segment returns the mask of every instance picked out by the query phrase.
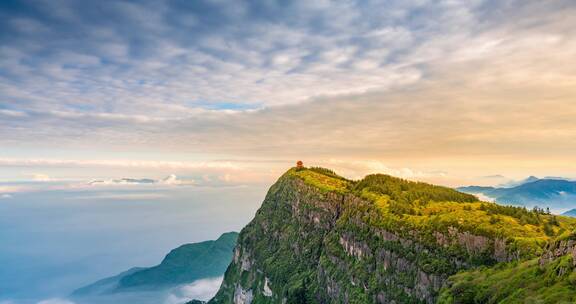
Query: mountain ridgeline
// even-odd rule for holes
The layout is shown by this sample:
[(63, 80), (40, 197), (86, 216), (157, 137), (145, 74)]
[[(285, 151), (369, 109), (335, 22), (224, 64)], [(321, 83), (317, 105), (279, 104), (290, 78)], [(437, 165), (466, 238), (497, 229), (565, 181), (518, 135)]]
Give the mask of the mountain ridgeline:
[(495, 187), (473, 186), (461, 187), (457, 190), (467, 193), (474, 194), (481, 194), (501, 204), (509, 204), (525, 206), (531, 208), (535, 206), (543, 207), (547, 207), (554, 210), (564, 210), (574, 208), (576, 201), (576, 182), (564, 179), (556, 178), (545, 178), (541, 179), (531, 176), (517, 185), (513, 185), (510, 187)]
[[(537, 303), (575, 303), (574, 267), (575, 255), (573, 231), (576, 226), (576, 219), (479, 201), (475, 196), (447, 188), (378, 174), (369, 176), (359, 181), (350, 181), (322, 168), (291, 168), (272, 186), (256, 216), (240, 233), (233, 257), (218, 293), (209, 304), (292, 303), (496, 303), (509, 300), (517, 304), (537, 294), (518, 292), (525, 278), (547, 296)], [(525, 271), (529, 275), (510, 278), (517, 290), (497, 288), (498, 279), (517, 270)], [(541, 276), (549, 281), (537, 280)]]
[(238, 232), (229, 232), (221, 235), (218, 239), (183, 245), (170, 251), (159, 265), (147, 268), (136, 267), (112, 277), (103, 279), (74, 291), (73, 297), (97, 296), (127, 292), (159, 290), (173, 287), (181, 284), (190, 283), (196, 280), (222, 276), (230, 262), (232, 258), (232, 252), (238, 237)]
[(230, 253), (236, 242), (238, 235), (236, 232), (229, 232), (221, 235), (217, 240), (183, 245), (171, 251), (159, 265), (141, 270), (121, 278), (119, 282), (118, 289), (125, 289), (141, 287), (170, 286), (192, 282), (199, 279), (215, 277), (221, 276), (231, 258)]

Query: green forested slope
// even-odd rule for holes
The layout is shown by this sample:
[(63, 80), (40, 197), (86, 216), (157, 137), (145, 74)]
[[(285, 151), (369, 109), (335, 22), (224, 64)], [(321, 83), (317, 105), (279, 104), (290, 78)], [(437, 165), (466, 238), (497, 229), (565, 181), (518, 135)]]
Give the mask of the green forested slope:
[(232, 258), (232, 252), (238, 237), (238, 232), (229, 232), (221, 235), (217, 240), (213, 240), (183, 245), (171, 251), (159, 265), (147, 268), (136, 267), (115, 276), (103, 279), (74, 291), (72, 297), (96, 296), (124, 292), (158, 290), (173, 287), (179, 284), (190, 283), (199, 279), (218, 277), (224, 273)]
[(235, 246), (238, 233), (232, 232), (223, 234), (216, 240), (184, 245), (172, 250), (159, 265), (141, 270), (120, 278), (118, 289), (138, 287), (155, 287), (167, 285), (174, 285), (191, 282), (198, 279), (214, 277), (220, 276), (230, 262), (232, 250)]
[[(518, 208), (498, 206), (492, 203), (478, 201), (476, 197), (458, 192), (449, 188), (413, 182), (385, 175), (370, 175), (360, 181), (351, 181), (340, 177), (329, 170), (320, 168), (300, 169), (293, 168), (283, 175), (272, 187), (253, 221), (244, 228), (240, 234), (233, 261), (226, 272), (224, 281), (218, 293), (211, 303), (433, 303), (438, 300), (441, 289), (450, 286), (450, 277), (460, 271), (483, 269), (508, 263), (520, 263), (546, 254), (546, 246), (559, 235), (572, 231), (576, 220)], [(445, 288), (441, 299), (458, 303), (459, 297), (451, 299)]]

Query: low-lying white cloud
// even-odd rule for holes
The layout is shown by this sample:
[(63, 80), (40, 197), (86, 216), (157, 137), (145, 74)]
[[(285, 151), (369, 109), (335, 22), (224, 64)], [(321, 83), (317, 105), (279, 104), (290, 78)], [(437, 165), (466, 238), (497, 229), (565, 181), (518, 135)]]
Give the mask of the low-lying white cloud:
[[(178, 178), (175, 174), (172, 174), (168, 176), (161, 180), (157, 181), (158, 183), (168, 185), (180, 185), (184, 183), (186, 183)], [(193, 181), (189, 181), (188, 183), (193, 183)]]
[(74, 304), (76, 303), (69, 300), (58, 298), (51, 298), (53, 299), (48, 299), (40, 301), (36, 304)]
[(168, 295), (163, 304), (182, 304), (194, 299), (205, 301), (211, 299), (215, 295), (219, 288), (223, 280), (223, 277), (216, 277), (218, 278), (205, 279), (197, 280), (190, 284), (185, 285), (178, 288)]
[(0, 185), (0, 194), (9, 195), (20, 192), (24, 192), (31, 189), (32, 187), (28, 185)]
[(488, 196), (482, 193), (476, 193), (474, 194), (479, 200), (483, 201), (490, 202), (495, 202), (495, 198)]
[(169, 195), (160, 193), (98, 193), (94, 194), (73, 196), (68, 197), (68, 199), (73, 200), (159, 200), (164, 199), (169, 197)]
[(35, 174), (34, 173), (32, 177), (34, 181), (40, 181), (42, 182), (51, 181), (51, 177), (46, 174), (38, 173)]

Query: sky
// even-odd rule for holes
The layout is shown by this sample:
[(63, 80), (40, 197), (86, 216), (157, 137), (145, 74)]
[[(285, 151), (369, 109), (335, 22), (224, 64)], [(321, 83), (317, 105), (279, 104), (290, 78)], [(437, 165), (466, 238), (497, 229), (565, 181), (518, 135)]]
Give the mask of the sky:
[[(470, 0), (256, 1), (186, 0), (158, 1), (4, 0), (0, 2), (0, 234), (0, 264), (11, 267), (0, 273), (0, 303), (21, 304), (19, 296), (36, 295), (30, 303), (71, 303), (61, 297), (80, 285), (133, 267), (156, 264), (168, 250), (184, 243), (208, 239), (230, 230), (239, 230), (253, 215), (272, 182), (299, 159), (307, 166), (324, 166), (354, 180), (372, 172), (452, 186), (502, 184), (531, 175), (576, 178), (576, 4), (571, 0)], [(173, 295), (176, 302), (201, 286), (214, 286), (213, 282), (200, 282)]]
[(53, 179), (117, 177), (128, 174), (156, 178), (175, 173), (251, 182), (270, 182), (300, 158), (307, 164), (328, 166), (354, 179), (377, 171), (449, 185), (482, 183), (483, 176), (574, 175), (576, 142), (576, 19), (576, 4), (570, 0), (532, 1), (424, 1), (103, 1), (40, 0), (34, 1), (1, 1), (0, 12), (0, 178), (4, 180), (25, 180), (40, 175)]

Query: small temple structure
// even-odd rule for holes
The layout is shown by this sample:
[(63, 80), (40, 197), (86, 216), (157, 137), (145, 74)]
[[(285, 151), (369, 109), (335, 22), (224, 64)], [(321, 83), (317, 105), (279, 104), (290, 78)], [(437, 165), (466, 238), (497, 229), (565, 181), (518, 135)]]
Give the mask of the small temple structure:
[(296, 166), (298, 169), (302, 169), (303, 167), (303, 162), (299, 160), (298, 162), (297, 160)]

